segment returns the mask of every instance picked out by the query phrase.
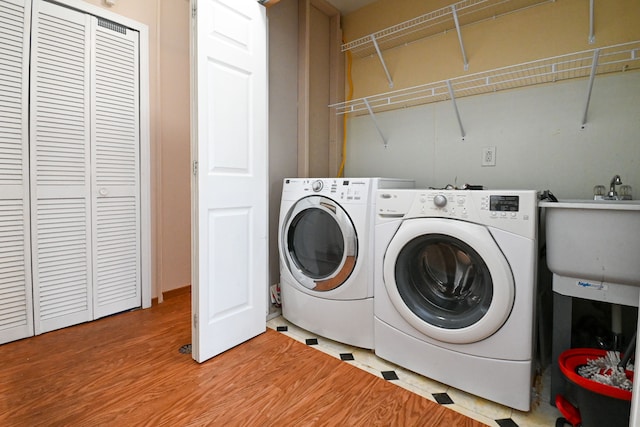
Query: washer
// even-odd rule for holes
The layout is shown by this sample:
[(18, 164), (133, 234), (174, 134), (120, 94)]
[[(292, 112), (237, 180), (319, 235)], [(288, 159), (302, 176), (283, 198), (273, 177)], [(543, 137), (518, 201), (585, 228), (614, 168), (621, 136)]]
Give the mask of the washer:
[(425, 376), (465, 391), (519, 410), (530, 411), (533, 368), (535, 294), (537, 255), (537, 191), (439, 190), (379, 190), (377, 195), (375, 237), (375, 310), (374, 331), (376, 355)]
[(284, 179), (279, 224), (280, 280), (283, 316), (296, 325), (330, 339), (351, 345), (373, 349), (373, 243), (375, 190), (379, 188), (413, 188), (414, 181), (377, 178), (295, 178)]

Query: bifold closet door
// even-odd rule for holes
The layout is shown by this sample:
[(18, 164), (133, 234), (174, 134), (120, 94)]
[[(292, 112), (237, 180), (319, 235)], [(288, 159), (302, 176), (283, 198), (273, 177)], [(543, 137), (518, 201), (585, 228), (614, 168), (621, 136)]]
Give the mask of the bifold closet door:
[(141, 306), (140, 238), (139, 125), (139, 34), (120, 25), (93, 17), (92, 46), (92, 91), (91, 168), (93, 173), (92, 186), (92, 210), (94, 309), (94, 317), (97, 318)]
[(28, 122), (28, 72), (30, 21), (30, 1), (20, 0), (0, 0), (0, 36), (2, 47), (0, 51), (0, 344), (33, 335), (33, 321), (29, 225)]
[(94, 319), (141, 305), (139, 195), (138, 33), (113, 23), (42, 0), (36, 0), (34, 4), (31, 71), (31, 205), (34, 306), (36, 334)]
[(91, 244), (90, 149), (90, 16), (85, 14), (40, 0), (33, 2), (31, 77), (30, 157), (33, 279), (35, 334), (41, 333), (93, 319), (93, 302)]

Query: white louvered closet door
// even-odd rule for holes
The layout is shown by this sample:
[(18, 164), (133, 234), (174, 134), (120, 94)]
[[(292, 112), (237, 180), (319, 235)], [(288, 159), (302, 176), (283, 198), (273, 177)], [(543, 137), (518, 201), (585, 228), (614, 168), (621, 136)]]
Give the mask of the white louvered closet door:
[(28, 143), (28, 71), (30, 20), (30, 0), (0, 0), (0, 37), (2, 48), (0, 52), (0, 344), (33, 335), (33, 322), (29, 226)]
[(92, 210), (93, 216), (93, 249), (94, 317), (97, 318), (141, 306), (140, 234), (139, 131), (139, 86), (138, 33), (117, 24), (93, 17), (92, 88), (92, 139), (91, 150), (93, 178)]
[(33, 2), (31, 81), (31, 149), (31, 212), (35, 333), (37, 334), (93, 319), (92, 289), (90, 167), (90, 16), (40, 0)]

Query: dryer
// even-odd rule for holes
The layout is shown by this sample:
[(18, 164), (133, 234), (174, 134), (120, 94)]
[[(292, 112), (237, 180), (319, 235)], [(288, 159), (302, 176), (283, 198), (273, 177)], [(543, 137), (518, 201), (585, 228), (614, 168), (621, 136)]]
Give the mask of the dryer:
[(280, 281), (283, 317), (296, 325), (330, 339), (351, 345), (373, 349), (373, 239), (375, 190), (382, 188), (410, 188), (414, 186), (413, 181), (381, 178), (289, 178), (284, 180), (279, 222), (279, 235)]
[(535, 297), (537, 256), (537, 191), (441, 190), (379, 190), (376, 201), (375, 254), (375, 285), (374, 334), (376, 355), (425, 376), (465, 391), (519, 410), (530, 411), (533, 370)]

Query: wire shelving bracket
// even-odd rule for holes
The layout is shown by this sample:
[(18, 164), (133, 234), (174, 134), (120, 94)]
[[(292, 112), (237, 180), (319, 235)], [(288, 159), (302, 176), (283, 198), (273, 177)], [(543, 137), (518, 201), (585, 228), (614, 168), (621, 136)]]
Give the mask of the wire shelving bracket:
[(386, 75), (389, 85), (390, 88), (393, 88), (393, 81), (391, 77), (383, 57), (382, 53), (376, 40), (376, 38), (374, 34), (373, 33), (370, 37), (382, 66)]
[(465, 132), (459, 112), (456, 101), (455, 96), (450, 80), (447, 80), (446, 82), (448, 89), (450, 98), (451, 98), (454, 109), (460, 129), (463, 142), (466, 135)]
[(385, 150), (388, 146), (388, 142), (387, 139), (381, 129), (374, 113), (367, 99), (363, 98), (364, 103), (368, 111), (376, 129), (380, 136), (383, 142)]
[(589, 5), (589, 28), (588, 43), (590, 44), (594, 44), (595, 42), (594, 21), (594, 0), (590, 0)]
[(455, 26), (457, 33), (463, 59), (464, 69), (466, 72), (469, 68), (469, 66), (465, 50), (461, 32), (458, 15), (457, 13), (456, 6), (452, 5), (451, 7), (453, 19), (454, 19)]
[(598, 64), (599, 55), (600, 53), (600, 49), (595, 49), (593, 55), (591, 70), (589, 80), (586, 100), (584, 113), (583, 115), (582, 124), (581, 128), (584, 129), (586, 125), (589, 106), (592, 92), (593, 85)]

